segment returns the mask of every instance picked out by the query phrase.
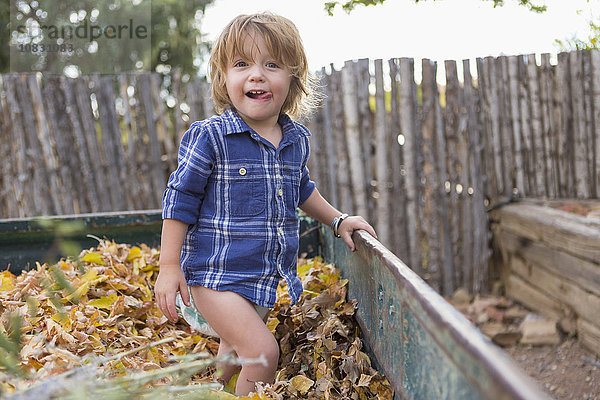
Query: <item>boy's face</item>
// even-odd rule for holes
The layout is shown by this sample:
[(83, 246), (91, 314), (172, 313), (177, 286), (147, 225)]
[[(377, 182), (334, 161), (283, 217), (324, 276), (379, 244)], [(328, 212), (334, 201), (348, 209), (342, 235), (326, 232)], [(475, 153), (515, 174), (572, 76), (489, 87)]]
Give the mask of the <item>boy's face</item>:
[(227, 66), (225, 80), (227, 92), (233, 106), (245, 122), (252, 127), (268, 127), (276, 124), (283, 105), (287, 97), (292, 79), (289, 70), (270, 54), (264, 40), (260, 34), (246, 35), (243, 45), (243, 50), (252, 59), (244, 59), (240, 54), (234, 54)]

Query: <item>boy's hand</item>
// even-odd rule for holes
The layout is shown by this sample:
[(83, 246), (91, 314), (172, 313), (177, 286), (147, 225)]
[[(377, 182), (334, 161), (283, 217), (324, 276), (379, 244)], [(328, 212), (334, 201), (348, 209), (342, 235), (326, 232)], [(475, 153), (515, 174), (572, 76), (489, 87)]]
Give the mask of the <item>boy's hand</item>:
[(338, 233), (347, 245), (353, 252), (356, 250), (351, 236), (354, 230), (358, 230), (361, 229), (366, 231), (374, 237), (377, 238), (377, 236), (373, 228), (363, 217), (359, 216), (351, 216), (344, 219), (341, 223), (338, 228)]
[(182, 300), (186, 306), (190, 306), (190, 298), (189, 293), (183, 272), (178, 265), (161, 265), (154, 289), (156, 300), (160, 309), (167, 318), (172, 322), (177, 322), (178, 318), (175, 302), (177, 292), (180, 292)]

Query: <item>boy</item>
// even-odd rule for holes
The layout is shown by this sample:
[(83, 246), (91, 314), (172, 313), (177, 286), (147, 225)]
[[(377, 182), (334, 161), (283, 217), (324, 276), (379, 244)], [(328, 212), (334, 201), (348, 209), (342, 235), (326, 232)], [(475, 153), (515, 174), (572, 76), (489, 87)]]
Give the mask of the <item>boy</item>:
[[(210, 57), (210, 70), (212, 95), (218, 115), (200, 122), (193, 123), (182, 139), (178, 157), (178, 169), (170, 176), (163, 200), (163, 222), (159, 275), (155, 287), (157, 304), (170, 321), (177, 321), (175, 299), (178, 292), (186, 306), (190, 306), (190, 293), (195, 306), (220, 338), (219, 355), (233, 350), (242, 358), (265, 358), (266, 364), (243, 364), (236, 386), (236, 394), (243, 395), (255, 390), (255, 382), (273, 383), (279, 356), (278, 343), (265, 324), (269, 308), (273, 307), (280, 277), (286, 280), (292, 303), (296, 302), (302, 292), (302, 285), (296, 273), (299, 227), (295, 211), (298, 206), (311, 217), (331, 225), (334, 232), (354, 251), (351, 235), (354, 230), (363, 229), (376, 237), (374, 230), (362, 217), (343, 214), (330, 205), (317, 191), (306, 166), (309, 154), (308, 129), (292, 120), (310, 111), (312, 87), (305, 54), (297, 28), (288, 19), (269, 13), (238, 16), (228, 24), (217, 41)], [(227, 381), (234, 372), (233, 367), (224, 367), (221, 378)]]

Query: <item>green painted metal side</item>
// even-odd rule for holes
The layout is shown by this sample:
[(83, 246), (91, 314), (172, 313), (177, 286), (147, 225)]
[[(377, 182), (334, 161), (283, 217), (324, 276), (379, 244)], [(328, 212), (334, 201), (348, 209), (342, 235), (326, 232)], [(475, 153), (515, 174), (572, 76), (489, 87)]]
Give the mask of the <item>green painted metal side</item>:
[(147, 210), (142, 211), (71, 215), (21, 219), (0, 219), (0, 270), (10, 266), (10, 270), (14, 273), (35, 265), (35, 261), (53, 263), (66, 255), (62, 253), (60, 243), (69, 242), (75, 245), (80, 249), (90, 248), (98, 243), (96, 239), (86, 235), (93, 235), (100, 238), (106, 238), (123, 243), (138, 244), (143, 243), (153, 246), (160, 244), (160, 235), (162, 223), (160, 210)]
[(490, 342), (458, 312), (392, 253), (364, 231), (356, 232), (352, 235), (358, 251), (351, 253), (342, 240), (335, 240), (327, 227), (322, 227), (323, 253), (325, 259), (335, 262), (349, 282), (349, 296), (358, 300), (357, 318), (369, 351), (375, 356), (378, 366), (396, 389), (396, 398), (405, 399), (441, 400), (472, 399), (549, 399), (502, 350)]

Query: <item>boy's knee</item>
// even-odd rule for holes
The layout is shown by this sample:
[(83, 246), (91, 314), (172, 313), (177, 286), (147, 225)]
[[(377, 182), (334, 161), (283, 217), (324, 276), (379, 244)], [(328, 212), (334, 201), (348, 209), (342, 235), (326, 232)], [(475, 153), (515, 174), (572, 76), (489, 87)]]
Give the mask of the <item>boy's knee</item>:
[(277, 341), (273, 336), (272, 339), (265, 347), (265, 356), (270, 366), (272, 362), (276, 366), (278, 362), (280, 353), (279, 350), (279, 346)]
[(248, 346), (246, 353), (250, 355), (251, 354), (253, 355), (249, 357), (264, 357), (269, 366), (277, 365), (280, 353), (279, 352), (279, 346), (277, 341), (274, 336), (270, 335), (265, 335), (265, 337), (260, 338), (255, 338)]

